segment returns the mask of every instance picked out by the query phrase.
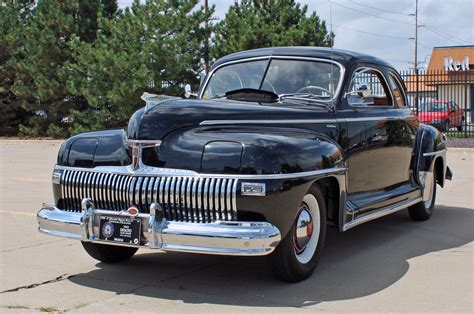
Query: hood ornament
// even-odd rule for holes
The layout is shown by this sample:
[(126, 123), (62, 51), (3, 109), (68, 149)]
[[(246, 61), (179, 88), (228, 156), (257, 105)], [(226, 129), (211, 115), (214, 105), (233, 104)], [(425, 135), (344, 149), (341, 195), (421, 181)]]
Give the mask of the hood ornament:
[(132, 152), (132, 162), (131, 166), (133, 170), (136, 170), (143, 166), (142, 157), (142, 152), (143, 148), (156, 147), (160, 146), (161, 142), (161, 140), (136, 140), (126, 139), (126, 143), (130, 148)]
[(155, 107), (162, 102), (169, 100), (176, 99), (182, 99), (179, 97), (164, 95), (153, 94), (146, 92), (144, 92), (140, 98), (146, 103), (145, 109), (145, 113), (146, 113), (150, 110)]

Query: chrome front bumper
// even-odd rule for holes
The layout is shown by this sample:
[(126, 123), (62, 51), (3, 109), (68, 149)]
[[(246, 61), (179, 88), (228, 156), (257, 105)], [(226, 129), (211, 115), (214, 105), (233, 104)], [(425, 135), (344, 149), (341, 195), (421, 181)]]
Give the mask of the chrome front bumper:
[[(138, 246), (153, 249), (210, 254), (231, 255), (265, 255), (271, 253), (282, 239), (278, 228), (267, 222), (225, 221), (218, 221), (211, 223), (194, 223), (169, 221), (162, 217), (157, 210), (160, 206), (154, 203), (150, 208), (150, 214), (139, 214), (134, 217), (141, 220), (142, 227), (141, 242)], [(128, 212), (120, 212), (107, 210), (93, 209), (84, 199), (82, 212), (74, 212), (61, 210), (54, 206), (44, 204), (37, 214), (38, 228), (40, 232), (52, 235), (111, 245), (134, 246), (135, 245), (99, 240), (99, 228), (100, 216), (129, 216)]]

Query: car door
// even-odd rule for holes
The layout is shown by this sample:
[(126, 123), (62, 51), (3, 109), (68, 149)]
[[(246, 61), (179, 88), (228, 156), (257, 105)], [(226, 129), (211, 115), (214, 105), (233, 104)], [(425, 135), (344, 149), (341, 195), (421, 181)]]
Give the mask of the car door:
[(338, 118), (346, 120), (347, 138), (344, 149), (348, 167), (347, 178), (347, 190), (349, 202), (349, 206), (361, 213), (376, 209), (390, 204), (395, 196), (404, 192), (396, 190), (401, 184), (409, 180), (409, 161), (411, 157), (412, 147), (407, 139), (406, 124), (404, 117), (410, 110), (401, 110), (395, 102), (393, 92), (388, 80), (387, 75), (382, 68), (371, 64), (360, 64), (354, 69), (350, 84), (347, 88), (342, 107), (338, 112)]

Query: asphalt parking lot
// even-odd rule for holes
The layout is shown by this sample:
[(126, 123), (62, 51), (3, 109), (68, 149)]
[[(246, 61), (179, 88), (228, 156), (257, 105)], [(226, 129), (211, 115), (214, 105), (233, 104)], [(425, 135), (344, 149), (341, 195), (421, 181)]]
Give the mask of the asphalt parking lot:
[(324, 254), (317, 270), (311, 278), (298, 284), (287, 284), (275, 280), (266, 266), (264, 258), (225, 257), (158, 252), (142, 250), (131, 260), (121, 264), (109, 265), (98, 262), (87, 256), (79, 242), (38, 234), (35, 213), (42, 202), (52, 202), (50, 176), (60, 141), (34, 141), (0, 140), (0, 312), (16, 313), (46, 311), (55, 312), (237, 312), (253, 312), (260, 311), (283, 312), (327, 311), (336, 312), (459, 312), (473, 313), (474, 309), (474, 212), (473, 208), (474, 180), (474, 149), (452, 149), (448, 151), (448, 162), (454, 173), (454, 180), (438, 191), (435, 213), (428, 222), (412, 222), (404, 211), (364, 224), (345, 233), (330, 230)]

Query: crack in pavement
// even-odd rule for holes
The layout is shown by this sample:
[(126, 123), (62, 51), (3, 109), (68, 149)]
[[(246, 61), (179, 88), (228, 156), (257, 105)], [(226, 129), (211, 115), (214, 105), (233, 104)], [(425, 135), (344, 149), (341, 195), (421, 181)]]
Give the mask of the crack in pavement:
[(46, 244), (54, 243), (64, 241), (67, 239), (60, 239), (58, 240), (53, 240), (45, 242), (35, 244), (31, 245), (24, 246), (0, 251), (0, 253), (5, 253), (14, 251), (23, 249), (35, 247), (40, 246)]
[(52, 283), (58, 282), (72, 278), (77, 276), (77, 274), (73, 275), (63, 274), (53, 279), (45, 281), (40, 283), (36, 283), (5, 290), (4, 291), (0, 291), (0, 294), (12, 292), (16, 292), (20, 290), (31, 289), (40, 286)]

